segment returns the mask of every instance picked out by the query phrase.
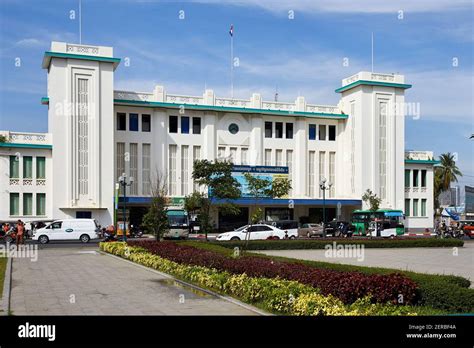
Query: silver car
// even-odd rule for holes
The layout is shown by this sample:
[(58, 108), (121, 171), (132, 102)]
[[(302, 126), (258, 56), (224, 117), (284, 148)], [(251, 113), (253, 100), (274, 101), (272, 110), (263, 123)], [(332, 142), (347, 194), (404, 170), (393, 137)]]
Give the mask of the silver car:
[(306, 224), (302, 224), (300, 228), (298, 228), (298, 236), (301, 237), (307, 237), (309, 238), (317, 236), (322, 237), (323, 235), (323, 226), (319, 224), (313, 223), (304, 223)]

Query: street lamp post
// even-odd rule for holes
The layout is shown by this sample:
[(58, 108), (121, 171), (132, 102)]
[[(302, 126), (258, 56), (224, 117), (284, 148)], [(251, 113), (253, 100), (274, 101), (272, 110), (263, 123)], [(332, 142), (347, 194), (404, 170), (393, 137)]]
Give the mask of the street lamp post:
[(126, 173), (122, 173), (118, 180), (121, 187), (122, 187), (123, 193), (123, 241), (126, 242), (127, 240), (126, 232), (127, 228), (126, 221), (126, 187), (132, 185), (134, 181), (134, 177), (129, 177), (128, 182), (127, 181), (127, 177)]
[(323, 193), (323, 238), (326, 238), (326, 223), (325, 204), (326, 204), (325, 199), (325, 194), (326, 190), (330, 190), (332, 184), (331, 182), (327, 182), (325, 178), (322, 178), (322, 179), (319, 186)]

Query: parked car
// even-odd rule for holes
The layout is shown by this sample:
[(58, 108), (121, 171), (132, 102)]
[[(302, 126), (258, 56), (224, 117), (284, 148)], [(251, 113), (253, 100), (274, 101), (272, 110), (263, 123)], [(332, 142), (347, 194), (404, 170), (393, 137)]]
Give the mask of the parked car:
[(222, 233), (216, 237), (216, 241), (227, 241), (231, 240), (236, 241), (249, 239), (250, 240), (280, 239), (284, 239), (287, 234), (286, 232), (273, 226), (265, 224), (255, 224), (251, 225), (246, 225), (239, 228), (233, 231)]
[(474, 237), (474, 221), (466, 220), (460, 222), (462, 226), (462, 229), (465, 235), (469, 236), (469, 238), (473, 239)]
[(278, 221), (270, 222), (267, 223), (282, 230), (287, 232), (288, 236), (287, 238), (292, 239), (294, 239), (298, 237), (298, 222), (294, 220), (282, 220)]
[(311, 223), (304, 223), (298, 230), (298, 236), (301, 237), (307, 237), (309, 238), (317, 236), (322, 237), (323, 235), (323, 227), (321, 224)]
[(50, 241), (59, 240), (78, 240), (84, 243), (88, 243), (91, 239), (95, 239), (99, 238), (100, 228), (95, 219), (66, 219), (64, 220), (56, 220), (45, 227), (38, 229), (34, 232), (33, 239), (42, 244), (46, 244)]

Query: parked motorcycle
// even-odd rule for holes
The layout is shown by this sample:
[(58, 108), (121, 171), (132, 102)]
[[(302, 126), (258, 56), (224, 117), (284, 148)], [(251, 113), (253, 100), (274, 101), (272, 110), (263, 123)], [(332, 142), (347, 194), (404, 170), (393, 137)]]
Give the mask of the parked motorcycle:
[(131, 225), (130, 230), (130, 234), (132, 238), (139, 238), (143, 236), (143, 231), (138, 227)]

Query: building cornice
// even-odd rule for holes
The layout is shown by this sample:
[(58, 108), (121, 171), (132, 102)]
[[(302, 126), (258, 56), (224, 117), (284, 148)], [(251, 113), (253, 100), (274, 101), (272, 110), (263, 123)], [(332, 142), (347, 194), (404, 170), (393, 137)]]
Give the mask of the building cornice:
[(408, 89), (412, 87), (412, 85), (410, 84), (395, 83), (389, 82), (372, 81), (366, 80), (358, 80), (335, 90), (336, 93), (341, 93), (350, 89), (363, 85), (376, 86), (391, 87), (404, 89)]

